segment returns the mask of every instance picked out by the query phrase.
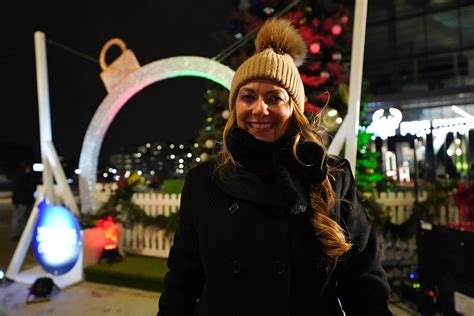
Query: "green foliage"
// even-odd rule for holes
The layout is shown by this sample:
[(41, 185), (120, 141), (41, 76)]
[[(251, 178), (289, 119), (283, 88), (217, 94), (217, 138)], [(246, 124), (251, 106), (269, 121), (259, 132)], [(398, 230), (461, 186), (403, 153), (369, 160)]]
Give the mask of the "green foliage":
[(375, 191), (377, 184), (385, 179), (384, 175), (375, 171), (379, 163), (378, 158), (380, 157), (380, 153), (372, 150), (370, 144), (372, 141), (372, 134), (366, 132), (365, 127), (361, 127), (358, 134), (358, 138), (357, 149), (358, 149), (356, 165), (356, 182), (358, 189), (364, 192), (371, 192)]
[[(178, 213), (173, 213), (168, 216), (163, 215), (151, 216), (147, 215), (143, 208), (133, 202), (132, 198), (134, 193), (139, 192), (143, 187), (144, 179), (136, 174), (134, 174), (127, 179), (123, 179), (117, 183), (117, 189), (111, 195), (107, 201), (97, 210), (96, 214), (89, 214), (81, 213), (79, 217), (79, 222), (83, 228), (94, 227), (99, 219), (105, 219), (110, 216), (116, 222), (121, 223), (124, 227), (129, 228), (137, 224), (142, 224), (145, 228), (150, 226), (165, 230), (167, 234), (171, 234), (175, 232), (178, 224)], [(169, 180), (168, 190), (173, 191), (170, 193), (181, 193), (183, 184), (183, 180)]]
[(184, 184), (184, 180), (182, 179), (165, 179), (163, 182), (163, 193), (173, 194), (180, 194), (182, 191)]

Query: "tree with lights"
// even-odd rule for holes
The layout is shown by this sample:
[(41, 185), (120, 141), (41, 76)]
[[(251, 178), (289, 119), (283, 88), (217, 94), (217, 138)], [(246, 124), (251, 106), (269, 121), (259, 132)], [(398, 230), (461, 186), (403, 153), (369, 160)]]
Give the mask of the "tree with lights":
[[(318, 115), (330, 100), (330, 105), (321, 114), (321, 123), (329, 129), (336, 129), (347, 112), (347, 86), (349, 77), (346, 64), (349, 59), (350, 44), (352, 33), (350, 19), (350, 9), (346, 2), (342, 1), (302, 1), (293, 7), (294, 1), (260, 0), (240, 1), (239, 5), (232, 14), (224, 33), (216, 35), (223, 44), (236, 46), (254, 33), (266, 19), (279, 15), (289, 19), (299, 31), (308, 46), (308, 53), (304, 64), (299, 68), (302, 80), (305, 86), (306, 95), (305, 114), (311, 119)], [(206, 160), (219, 149), (224, 125), (229, 116), (228, 105), (228, 92), (216, 84), (210, 84), (205, 94), (203, 107), (206, 117), (204, 124), (198, 135), (197, 141), (200, 145), (197, 153), (201, 160)], [(252, 54), (253, 42), (249, 41), (231, 54), (225, 55), (221, 62), (225, 63), (235, 69)]]

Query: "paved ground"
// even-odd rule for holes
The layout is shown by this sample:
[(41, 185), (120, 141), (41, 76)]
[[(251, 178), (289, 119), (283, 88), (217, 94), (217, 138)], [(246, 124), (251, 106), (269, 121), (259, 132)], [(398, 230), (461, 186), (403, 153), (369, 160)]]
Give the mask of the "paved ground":
[[(86, 282), (82, 282), (67, 289), (54, 291), (50, 301), (31, 304), (24, 303), (29, 292), (27, 284), (13, 283), (6, 286), (0, 286), (0, 316), (17, 316), (30, 315), (39, 316), (50, 315), (67, 316), (124, 315), (140, 316), (145, 315), (156, 315), (157, 302), (160, 294), (156, 292), (151, 292), (121, 287)], [(12, 206), (9, 199), (0, 194), (0, 268), (6, 270), (16, 246), (16, 242), (10, 240), (9, 233)], [(404, 316), (419, 315), (404, 304), (391, 304), (390, 308), (395, 316)], [(31, 249), (24, 260), (23, 269), (32, 267), (37, 264)]]

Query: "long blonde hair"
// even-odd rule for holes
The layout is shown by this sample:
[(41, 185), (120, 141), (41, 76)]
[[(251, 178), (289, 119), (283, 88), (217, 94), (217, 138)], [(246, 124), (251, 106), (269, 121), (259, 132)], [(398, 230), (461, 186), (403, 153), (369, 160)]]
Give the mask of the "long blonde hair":
[[(331, 212), (335, 205), (336, 201), (336, 196), (331, 184), (329, 178), (334, 170), (328, 169), (328, 174), (323, 182), (318, 186), (312, 186), (310, 194), (310, 200), (311, 206), (314, 211), (311, 222), (318, 238), (322, 244), (323, 252), (333, 260), (349, 251), (352, 245), (347, 241), (342, 228), (336, 221), (331, 218)], [(302, 164), (297, 155), (297, 146), (300, 141), (306, 141), (315, 143), (323, 148), (326, 155), (326, 148), (319, 133), (316, 125), (311, 124), (304, 114), (295, 109), (295, 105), (292, 99), (290, 102), (293, 114), (290, 119), (290, 131), (294, 137), (294, 142), (292, 148), (293, 156)], [(231, 128), (236, 122), (235, 105), (231, 112), (223, 131), (223, 147), (216, 157), (217, 163), (217, 172), (227, 165), (238, 166), (227, 146), (227, 137)]]

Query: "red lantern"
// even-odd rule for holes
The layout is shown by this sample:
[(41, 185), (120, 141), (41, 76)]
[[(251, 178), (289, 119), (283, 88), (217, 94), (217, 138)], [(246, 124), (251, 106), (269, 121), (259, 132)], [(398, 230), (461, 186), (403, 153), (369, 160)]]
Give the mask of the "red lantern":
[(108, 250), (117, 249), (120, 237), (120, 232), (119, 225), (113, 221), (112, 217), (108, 215), (107, 219), (99, 219), (96, 226), (97, 228), (101, 228), (103, 230), (104, 238), (104, 250)]

